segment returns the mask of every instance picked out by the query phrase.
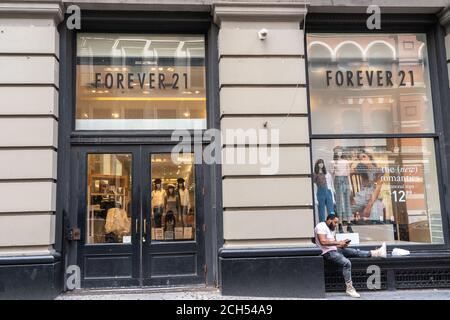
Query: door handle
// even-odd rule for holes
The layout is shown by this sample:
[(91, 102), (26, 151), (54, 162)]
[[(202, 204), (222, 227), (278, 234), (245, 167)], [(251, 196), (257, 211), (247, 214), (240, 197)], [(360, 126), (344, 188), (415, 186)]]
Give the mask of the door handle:
[(139, 221), (137, 218), (135, 221), (136, 234), (138, 234), (139, 231), (138, 228), (139, 230), (138, 225)]
[(147, 222), (145, 217), (144, 222), (144, 234), (146, 237), (147, 233)]

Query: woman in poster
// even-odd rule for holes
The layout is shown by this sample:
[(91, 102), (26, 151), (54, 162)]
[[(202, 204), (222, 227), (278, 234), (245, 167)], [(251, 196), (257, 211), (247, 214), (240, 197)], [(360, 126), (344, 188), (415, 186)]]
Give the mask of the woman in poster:
[(380, 193), (382, 186), (382, 180), (383, 172), (376, 164), (371, 154), (363, 150), (360, 150), (357, 155), (358, 163), (354, 171), (360, 178), (361, 189), (355, 194), (354, 203), (352, 206), (352, 212), (358, 212), (363, 219), (379, 222), (383, 220), (384, 206), (381, 198), (380, 197)]

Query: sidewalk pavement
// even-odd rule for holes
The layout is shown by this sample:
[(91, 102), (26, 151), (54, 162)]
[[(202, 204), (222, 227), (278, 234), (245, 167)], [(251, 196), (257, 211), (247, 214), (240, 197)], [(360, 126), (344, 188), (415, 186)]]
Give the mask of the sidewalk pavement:
[[(162, 288), (140, 289), (107, 289), (81, 290), (65, 293), (56, 298), (58, 300), (238, 300), (236, 299), (249, 300), (257, 299), (264, 300), (284, 300), (285, 298), (271, 298), (250, 297), (228, 296), (222, 296), (217, 288), (193, 287), (182, 287), (180, 288)], [(360, 292), (361, 296), (360, 300), (450, 300), (450, 289), (429, 289), (425, 290), (408, 290), (384, 291)], [(327, 293), (325, 300), (359, 300), (348, 297), (344, 292), (340, 293)]]

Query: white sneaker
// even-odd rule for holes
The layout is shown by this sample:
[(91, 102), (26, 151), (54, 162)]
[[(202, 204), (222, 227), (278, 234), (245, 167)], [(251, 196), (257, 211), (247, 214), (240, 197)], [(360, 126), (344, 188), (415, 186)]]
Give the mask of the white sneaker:
[(386, 244), (387, 243), (383, 242), (381, 247), (377, 249), (372, 251), (372, 257), (377, 257), (386, 258), (387, 256), (387, 249)]
[(351, 285), (347, 285), (346, 294), (353, 298), (360, 298), (360, 294), (358, 294), (354, 287)]

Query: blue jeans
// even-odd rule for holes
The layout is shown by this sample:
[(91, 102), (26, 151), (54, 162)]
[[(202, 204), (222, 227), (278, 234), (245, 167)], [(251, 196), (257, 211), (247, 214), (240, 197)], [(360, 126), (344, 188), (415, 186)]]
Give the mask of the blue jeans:
[(322, 186), (317, 188), (317, 197), (319, 214), (319, 218), (320, 222), (324, 222), (326, 220), (325, 211), (325, 206), (329, 214), (335, 213), (334, 212), (333, 203), (331, 191), (326, 187)]
[(335, 190), (336, 194), (336, 211), (339, 218), (343, 221), (351, 221), (352, 214), (351, 210), (350, 197), (351, 188), (350, 190), (349, 178), (346, 176), (336, 176), (334, 179)]
[(355, 257), (362, 258), (371, 258), (371, 251), (365, 251), (357, 249), (349, 248), (344, 249), (340, 249), (327, 252), (323, 256), (325, 260), (341, 268), (342, 268), (345, 281), (347, 283), (352, 281), (351, 274), (351, 262), (346, 258), (351, 258)]

